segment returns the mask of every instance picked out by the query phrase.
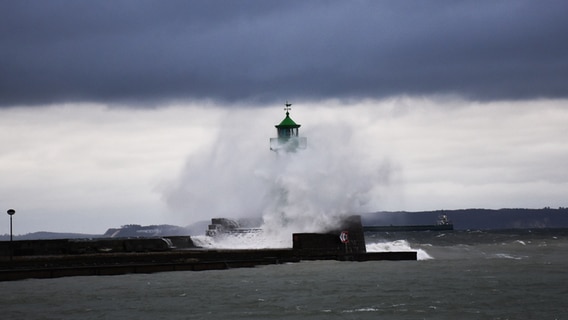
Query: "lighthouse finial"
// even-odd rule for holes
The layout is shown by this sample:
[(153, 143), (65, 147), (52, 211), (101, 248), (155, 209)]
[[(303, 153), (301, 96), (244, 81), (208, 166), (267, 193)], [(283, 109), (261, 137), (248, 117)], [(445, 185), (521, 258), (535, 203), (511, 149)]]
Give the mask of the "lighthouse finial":
[(289, 110), (291, 110), (291, 106), (292, 104), (287, 101), (286, 102), (284, 110), (286, 111), (286, 115), (288, 116), (289, 114)]

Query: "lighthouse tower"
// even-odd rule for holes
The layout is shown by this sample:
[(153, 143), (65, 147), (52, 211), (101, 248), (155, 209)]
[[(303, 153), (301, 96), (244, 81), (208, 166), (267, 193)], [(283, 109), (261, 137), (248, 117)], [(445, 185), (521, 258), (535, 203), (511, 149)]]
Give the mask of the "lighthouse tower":
[(290, 118), (289, 113), (292, 104), (286, 102), (284, 110), (286, 111), (286, 116), (279, 124), (275, 125), (277, 132), (277, 138), (270, 138), (270, 150), (278, 152), (294, 152), (300, 149), (305, 149), (307, 145), (307, 137), (299, 137), (299, 128), (301, 125), (296, 123)]

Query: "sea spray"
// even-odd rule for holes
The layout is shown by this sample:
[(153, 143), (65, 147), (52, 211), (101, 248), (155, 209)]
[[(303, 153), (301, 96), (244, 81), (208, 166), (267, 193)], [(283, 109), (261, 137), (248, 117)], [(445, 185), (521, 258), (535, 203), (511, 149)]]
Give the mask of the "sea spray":
[[(388, 160), (371, 157), (360, 141), (352, 141), (354, 136), (353, 127), (342, 119), (337, 119), (332, 123), (328, 122), (310, 131), (308, 148), (297, 152), (279, 153), (270, 151), (266, 142), (259, 138), (267, 124), (266, 119), (250, 121), (248, 113), (231, 113), (213, 145), (199, 153), (190, 156), (184, 169), (178, 179), (164, 189), (164, 197), (172, 210), (187, 216), (187, 221), (206, 220), (217, 217), (233, 218), (262, 217), (264, 234), (278, 242), (291, 243), (291, 234), (295, 232), (324, 232), (334, 228), (340, 219), (345, 216), (375, 210), (382, 192), (389, 183), (391, 168)], [(235, 127), (233, 123), (248, 123), (243, 127)], [(273, 119), (269, 123), (278, 121)]]
[[(273, 174), (267, 178), (266, 184), (269, 191), (266, 194), (263, 213), (263, 229), (274, 236), (287, 237), (294, 232), (324, 232), (335, 229), (342, 219), (354, 213), (363, 212), (370, 209), (379, 196), (376, 186), (385, 183), (385, 173), (388, 169), (385, 163), (374, 164), (370, 166), (363, 161), (364, 157), (359, 155), (348, 147), (338, 148), (323, 143), (314, 147), (309, 147), (302, 152), (278, 154), (272, 163)], [(343, 141), (347, 146), (349, 141)]]

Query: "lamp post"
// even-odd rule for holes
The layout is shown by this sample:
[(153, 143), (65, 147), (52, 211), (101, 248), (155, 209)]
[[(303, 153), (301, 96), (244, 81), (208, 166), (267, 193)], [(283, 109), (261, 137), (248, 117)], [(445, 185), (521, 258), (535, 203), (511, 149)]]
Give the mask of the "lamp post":
[(10, 261), (14, 260), (13, 259), (13, 245), (12, 240), (13, 242), (12, 222), (12, 217), (15, 213), (15, 210), (13, 209), (9, 209), (8, 211), (7, 209), (7, 213), (10, 217)]

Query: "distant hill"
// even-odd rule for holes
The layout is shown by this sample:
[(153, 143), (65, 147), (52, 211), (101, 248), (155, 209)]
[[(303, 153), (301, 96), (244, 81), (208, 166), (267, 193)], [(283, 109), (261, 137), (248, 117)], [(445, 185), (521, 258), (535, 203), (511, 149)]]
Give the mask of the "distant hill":
[(491, 210), (493, 209), (476, 209), (444, 210), (413, 212), (379, 212), (364, 214), (362, 217), (363, 224), (368, 226), (375, 225), (427, 225), (436, 224), (438, 215), (445, 214), (452, 221), (456, 230), (477, 229), (481, 230), (498, 229), (507, 229), (552, 228), (568, 228), (568, 208), (562, 208), (555, 209), (546, 207), (542, 209), (525, 209), (519, 208)]
[[(41, 232), (35, 232), (22, 235), (14, 235), (14, 240), (36, 240), (40, 239), (44, 240), (65, 239), (73, 239), (94, 238), (98, 238), (104, 235), (83, 234), (79, 233), (62, 233), (39, 231)], [(5, 234), (0, 236), (0, 240), (5, 241), (10, 241), (10, 234)]]
[[(143, 226), (134, 224), (122, 226), (121, 228), (110, 228), (103, 234), (64, 233), (46, 232), (43, 231), (30, 233), (23, 235), (14, 235), (14, 240), (33, 240), (72, 239), (97, 238), (121, 238), (144, 237), (177, 236), (188, 236), (190, 231), (186, 228), (172, 225), (157, 225)], [(0, 235), (0, 240), (4, 241), (8, 241), (10, 238), (9, 234)]]
[[(363, 225), (368, 226), (413, 225), (429, 225), (436, 224), (439, 215), (444, 214), (453, 222), (455, 230), (477, 229), (481, 230), (500, 229), (560, 228), (568, 228), (568, 208), (561, 207), (556, 209), (547, 207), (540, 209), (524, 209), (520, 208), (506, 209), (470, 209), (409, 212), (404, 211), (394, 212), (378, 212), (363, 214), (362, 219)], [(170, 225), (157, 225), (143, 226), (134, 224), (122, 226), (121, 228), (110, 228), (103, 234), (60, 233), (40, 231), (23, 235), (14, 235), (14, 240), (61, 239), (93, 238), (108, 237), (149, 237), (170, 236), (203, 235), (210, 221), (201, 221), (186, 227)], [(260, 226), (260, 220), (243, 221), (243, 227)], [(0, 241), (7, 241), (11, 238), (9, 234), (0, 235)]]

